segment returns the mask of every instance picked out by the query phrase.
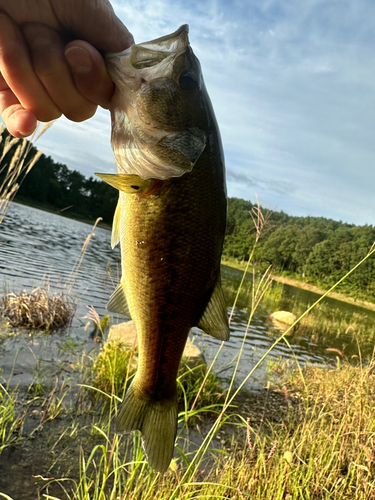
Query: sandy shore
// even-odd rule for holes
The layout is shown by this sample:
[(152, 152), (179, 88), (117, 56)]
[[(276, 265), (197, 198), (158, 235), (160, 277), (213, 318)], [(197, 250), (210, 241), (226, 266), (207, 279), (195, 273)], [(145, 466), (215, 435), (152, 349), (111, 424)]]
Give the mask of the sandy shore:
[[(319, 287), (303, 282), (297, 280), (279, 276), (275, 275), (272, 275), (273, 280), (306, 290), (322, 295), (328, 291)], [(331, 292), (329, 295), (329, 297), (365, 308), (375, 311), (375, 304), (370, 302), (349, 297), (341, 293)], [(246, 265), (236, 264), (229, 261), (222, 260), (222, 264), (231, 267), (242, 270), (244, 270)]]

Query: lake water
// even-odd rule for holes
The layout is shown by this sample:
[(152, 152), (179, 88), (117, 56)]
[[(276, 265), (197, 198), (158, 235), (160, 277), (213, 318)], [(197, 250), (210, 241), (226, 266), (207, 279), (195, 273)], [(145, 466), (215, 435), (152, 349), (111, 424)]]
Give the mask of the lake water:
[[(87, 306), (93, 306), (100, 316), (107, 314), (105, 306), (120, 275), (120, 253), (118, 248), (110, 249), (110, 231), (96, 227), (71, 289), (78, 299), (76, 315), (70, 328), (48, 335), (0, 335), (0, 366), (3, 371), (2, 375), (5, 380), (11, 379), (11, 385), (31, 383), (36, 371), (53, 367), (57, 370), (71, 362), (73, 351), (68, 349), (69, 345), (74, 345), (75, 350), (99, 350), (98, 345), (85, 327), (88, 320), (83, 318), (88, 312)], [(13, 203), (0, 226), (0, 272), (4, 286), (8, 291), (17, 293), (24, 289), (29, 291), (48, 281), (51, 291), (66, 290), (71, 282), (71, 273), (80, 255), (83, 244), (92, 230), (90, 225), (32, 208)], [(279, 335), (278, 330), (266, 320), (272, 312), (272, 305), (261, 304), (256, 310), (247, 334), (236, 380), (241, 382)], [(215, 365), (217, 372), (229, 379), (233, 366), (233, 361), (239, 352), (247, 326), (249, 316), (247, 299), (242, 298), (235, 308), (231, 324), (231, 337), (221, 350)], [(321, 346), (299, 335), (297, 330), (288, 340), (300, 364), (313, 363), (324, 365), (335, 362), (335, 356), (328, 352), (327, 347), (341, 348), (342, 339), (333, 339)], [(260, 389), (267, 381), (267, 364), (271, 360), (288, 359), (292, 357), (292, 352), (285, 342), (280, 342), (247, 382), (247, 389)], [(234, 294), (242, 275), (241, 271), (223, 266), (222, 272), (224, 291), (228, 300), (228, 312), (230, 312)], [(204, 352), (207, 362), (212, 360), (220, 344), (217, 340), (202, 334), (198, 329), (192, 329), (191, 336)], [(320, 296), (307, 291), (284, 285), (282, 300), (288, 301), (291, 296), (306, 305), (313, 303)], [(328, 304), (345, 312), (365, 310), (328, 298)], [(374, 322), (375, 314), (368, 312), (369, 320)], [(120, 322), (122, 318), (114, 318), (114, 322)]]

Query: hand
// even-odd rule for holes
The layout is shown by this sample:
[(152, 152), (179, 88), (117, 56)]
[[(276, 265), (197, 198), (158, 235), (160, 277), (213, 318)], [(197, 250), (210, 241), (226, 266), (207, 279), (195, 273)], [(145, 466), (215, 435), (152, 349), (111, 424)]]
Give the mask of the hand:
[(45, 122), (58, 118), (62, 114), (74, 121), (82, 121), (93, 116), (98, 105), (108, 109), (114, 90), (114, 85), (107, 72), (104, 61), (99, 50), (118, 51), (124, 50), (133, 43), (133, 38), (115, 14), (108, 0), (7, 0), (0, 0), (0, 113), (10, 133), (16, 137), (24, 137), (30, 135), (36, 128), (37, 120)]

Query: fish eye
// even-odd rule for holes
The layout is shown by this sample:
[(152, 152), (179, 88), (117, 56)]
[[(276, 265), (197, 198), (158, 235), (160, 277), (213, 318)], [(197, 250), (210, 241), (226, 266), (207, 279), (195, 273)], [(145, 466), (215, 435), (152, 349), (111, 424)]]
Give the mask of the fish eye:
[(182, 89), (188, 91), (192, 91), (196, 90), (200, 88), (200, 83), (199, 78), (196, 74), (191, 72), (186, 72), (188, 73), (183, 73), (179, 78), (179, 84)]

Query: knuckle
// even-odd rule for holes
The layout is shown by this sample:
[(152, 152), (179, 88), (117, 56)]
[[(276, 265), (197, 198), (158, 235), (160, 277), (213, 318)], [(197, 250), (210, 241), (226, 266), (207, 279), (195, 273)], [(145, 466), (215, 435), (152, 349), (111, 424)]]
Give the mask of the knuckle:
[(37, 120), (38, 120), (42, 122), (46, 122), (54, 120), (59, 118), (62, 114), (57, 108), (55, 109), (49, 108), (51, 109), (42, 108), (44, 109), (41, 108), (37, 109), (28, 109), (36, 116)]
[(95, 114), (97, 106), (93, 104), (87, 104), (86, 106), (78, 108), (78, 107), (73, 108), (64, 111), (64, 115), (70, 120), (76, 122), (81, 122), (86, 120), (90, 118)]

